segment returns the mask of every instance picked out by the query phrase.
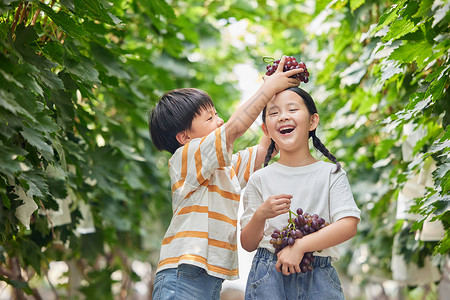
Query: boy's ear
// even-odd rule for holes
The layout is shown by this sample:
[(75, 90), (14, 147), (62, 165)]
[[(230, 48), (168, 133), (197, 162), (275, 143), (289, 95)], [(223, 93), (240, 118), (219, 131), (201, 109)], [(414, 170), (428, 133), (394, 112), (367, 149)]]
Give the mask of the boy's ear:
[(262, 123), (261, 126), (261, 128), (263, 132), (266, 136), (270, 137), (266, 126), (265, 123)]
[(311, 116), (310, 121), (310, 126), (309, 131), (315, 130), (317, 127), (319, 123), (320, 119), (318, 114), (316, 113), (315, 113)]
[(179, 132), (176, 136), (177, 141), (182, 145), (184, 145), (188, 143), (191, 139), (186, 129), (185, 131)]

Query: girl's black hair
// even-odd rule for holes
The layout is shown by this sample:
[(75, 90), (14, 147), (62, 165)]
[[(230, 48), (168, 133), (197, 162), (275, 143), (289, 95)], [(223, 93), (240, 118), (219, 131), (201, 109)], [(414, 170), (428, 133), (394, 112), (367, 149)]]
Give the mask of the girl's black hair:
[(175, 137), (178, 133), (191, 128), (192, 122), (195, 116), (199, 114), (203, 109), (207, 109), (214, 106), (212, 100), (208, 94), (202, 90), (191, 88), (182, 88), (173, 90), (165, 93), (160, 99), (155, 108), (149, 113), (149, 126), (150, 136), (155, 147), (159, 150), (165, 150), (173, 154), (181, 145)]
[[(336, 164), (336, 169), (334, 173), (338, 172), (341, 168), (341, 165), (337, 161), (336, 157), (327, 149), (316, 135), (316, 129), (309, 131), (309, 137), (312, 137), (314, 147), (318, 150), (330, 160)], [(286, 89), (294, 92), (298, 94), (303, 100), (311, 116), (312, 114), (317, 113), (317, 109), (313, 99), (307, 92), (302, 89), (298, 87), (293, 87)], [(275, 142), (271, 138), (271, 143), (268, 148), (264, 163), (264, 166), (267, 166), (272, 157), (273, 152), (275, 149)], [(262, 112), (262, 119), (265, 124), (266, 119), (265, 115), (267, 105)]]

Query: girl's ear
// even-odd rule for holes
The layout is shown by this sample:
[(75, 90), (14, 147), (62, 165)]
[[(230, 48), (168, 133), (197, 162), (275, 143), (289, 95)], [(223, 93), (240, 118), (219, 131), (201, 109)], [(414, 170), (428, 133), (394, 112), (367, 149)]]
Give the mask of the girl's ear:
[(176, 135), (177, 142), (178, 141), (181, 145), (184, 145), (188, 143), (191, 139), (187, 130), (184, 131), (180, 132)]
[(265, 123), (262, 123), (261, 126), (261, 128), (263, 132), (266, 136), (270, 137), (266, 126)]
[(317, 127), (319, 123), (319, 121), (320, 119), (318, 114), (316, 113), (314, 113), (310, 118), (310, 126), (309, 131), (315, 130)]

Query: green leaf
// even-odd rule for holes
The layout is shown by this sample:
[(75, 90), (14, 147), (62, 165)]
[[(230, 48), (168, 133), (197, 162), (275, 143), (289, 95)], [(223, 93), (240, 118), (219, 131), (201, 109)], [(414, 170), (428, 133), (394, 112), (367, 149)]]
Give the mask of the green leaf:
[(161, 0), (155, 0), (153, 1), (144, 1), (143, 0), (142, 5), (146, 6), (154, 15), (160, 15), (160, 14), (168, 18), (174, 18), (176, 17), (172, 7), (165, 2), (167, 1)]
[(448, 85), (449, 80), (448, 76), (444, 76), (439, 79), (440, 80), (435, 80), (431, 83), (429, 88), (427, 92), (427, 95), (430, 94), (432, 95), (434, 101), (436, 101), (440, 100), (445, 90), (445, 89)]
[(3, 101), (0, 101), (0, 106), (9, 111), (15, 115), (19, 114), (19, 113), (29, 117), (32, 118), (32, 115), (21, 106), (15, 101), (15, 96), (9, 92), (2, 89), (0, 89), (0, 97)]
[(92, 53), (94, 56), (97, 62), (101, 63), (101, 64), (107, 71), (107, 75), (117, 77), (123, 79), (131, 79), (130, 75), (124, 70), (119, 58), (106, 48), (101, 46), (97, 44), (91, 44)]
[(99, 75), (98, 71), (95, 68), (95, 63), (91, 60), (85, 57), (66, 56), (64, 59), (64, 65), (68, 73), (74, 74), (83, 81), (89, 84), (99, 83), (100, 81), (98, 77)]
[(426, 17), (430, 15), (432, 6), (434, 1), (432, 0), (422, 0), (420, 1), (419, 10), (412, 16), (415, 18)]
[(416, 230), (421, 230), (423, 226), (423, 224), (426, 219), (426, 217), (423, 218), (415, 222), (414, 223), (411, 228), (411, 232), (418, 231)]
[(67, 191), (65, 183), (66, 182), (62, 179), (51, 177), (47, 177), (47, 181), (50, 192), (51, 190), (52, 198), (63, 199), (67, 198)]
[(23, 241), (22, 239), (20, 250), (21, 250), (21, 254), (23, 258), (26, 263), (33, 267), (33, 268), (39, 276), (41, 273), (41, 261), (42, 257), (41, 253), (42, 253), (41, 249), (32, 241), (28, 239), (24, 239)]
[(384, 42), (392, 40), (396, 40), (407, 34), (415, 32), (419, 27), (413, 22), (411, 20), (407, 19), (401, 19), (396, 21), (389, 27), (389, 31), (387, 35), (382, 38)]
[(390, 151), (396, 142), (396, 140), (390, 139), (383, 139), (377, 146), (375, 149), (375, 158), (378, 160), (387, 158)]
[[(40, 72), (39, 71), (35, 66), (27, 63), (24, 64), (20, 64), (16, 70), (15, 75), (14, 73), (15, 78), (19, 81), (28, 89), (32, 92), (33, 92), (37, 95), (42, 96), (44, 95), (43, 87), (39, 84), (34, 75)], [(24, 107), (28, 110), (30, 108), (26, 107)]]
[(99, 232), (94, 232), (96, 233), (89, 234), (85, 234), (81, 235), (80, 239), (81, 243), (81, 253), (82, 257), (87, 259), (88, 261), (93, 262), (97, 259), (98, 255), (103, 253), (104, 249), (103, 248), (103, 235)]
[(115, 25), (121, 23), (122, 21), (107, 11), (101, 3), (101, 1), (81, 0), (72, 0), (75, 8), (74, 7), (75, 11), (79, 14), (80, 12), (87, 16), (91, 18), (108, 24)]
[(15, 34), (16, 34), (16, 38), (14, 42), (14, 45), (16, 49), (17, 49), (23, 53), (34, 53), (29, 47), (30, 44), (34, 43), (34, 42), (38, 37), (38, 36), (33, 26), (24, 27), (26, 26), (22, 23), (17, 26)]
[(32, 198), (35, 196), (42, 198), (48, 194), (48, 186), (46, 180), (42, 171), (38, 169), (33, 169), (26, 172), (22, 172), (18, 177), (24, 187), (26, 187), (26, 192), (29, 197)]
[(448, 230), (446, 230), (445, 236), (439, 243), (435, 250), (435, 252), (439, 253), (443, 255), (447, 255), (450, 251), (450, 231)]
[(72, 96), (70, 93), (60, 90), (60, 91), (52, 93), (51, 98), (56, 108), (58, 116), (58, 125), (62, 126), (66, 130), (71, 131), (73, 124), (75, 116), (75, 110), (74, 105), (72, 101)]
[(365, 3), (365, 0), (350, 0), (350, 7), (352, 12), (353, 12), (363, 4)]
[(83, 28), (83, 27), (74, 21), (69, 15), (62, 11), (60, 11), (57, 13), (54, 12), (53, 9), (41, 2), (38, 2), (39, 8), (49, 16), (53, 21), (57, 25), (66, 33), (70, 36), (77, 39), (83, 40), (84, 36), (88, 34)]
[(50, 89), (53, 90), (64, 89), (64, 86), (62, 80), (54, 73), (48, 70), (42, 69), (41, 68), (40, 72), (35, 75), (38, 79), (39, 78), (42, 83)]
[(46, 133), (50, 133), (55, 132), (59, 130), (59, 126), (55, 123), (54, 119), (53, 119), (44, 113), (41, 113), (36, 116), (36, 120), (37, 122), (34, 127), (36, 129), (41, 132)]
[(21, 132), (22, 136), (32, 145), (36, 147), (38, 149), (44, 152), (47, 152), (53, 155), (53, 150), (51, 146), (46, 142), (47, 139), (38, 131), (34, 129), (24, 126), (22, 131)]
[(40, 48), (42, 49), (42, 53), (50, 60), (57, 62), (59, 65), (63, 65), (63, 50), (64, 52), (62, 45), (58, 42), (53, 42), (51, 41), (46, 43)]
[(24, 86), (12, 76), (12, 74), (7, 73), (2, 70), (0, 70), (0, 74), (4, 79), (5, 80), (2, 85), (3, 87), (5, 83), (11, 84), (11, 83), (13, 84), (19, 87), (19, 88), (23, 88)]
[(17, 172), (21, 170), (20, 162), (15, 158), (17, 154), (25, 156), (27, 152), (21, 148), (14, 145), (5, 145), (0, 139), (0, 171), (5, 174), (12, 176)]
[(389, 10), (388, 10), (381, 16), (377, 26), (374, 30), (373, 32), (377, 32), (382, 28), (389, 25), (393, 21), (397, 20), (398, 16), (398, 12), (403, 8), (405, 3), (408, 0), (401, 0), (399, 3), (393, 4), (391, 6)]
[(439, 78), (445, 75), (446, 71), (450, 68), (447, 66), (441, 66), (433, 70), (432, 71), (432, 72), (428, 74), (425, 80), (428, 82), (432, 82), (434, 79), (438, 77)]
[(400, 219), (401, 220), (396, 220), (398, 221), (394, 224), (393, 231), (395, 233), (399, 232), (402, 228), (405, 221)]
[(81, 290), (86, 299), (93, 299), (106, 300), (114, 298), (112, 292), (111, 287), (114, 282), (111, 277), (112, 271), (109, 267), (103, 270), (97, 271), (96, 270), (89, 272), (88, 277), (90, 285), (80, 287), (80, 292)]
[(61, 4), (65, 6), (70, 10), (74, 12), (75, 10), (75, 6), (73, 2), (73, 0), (60, 0)]
[(395, 49), (389, 57), (389, 59), (399, 61), (405, 63), (411, 63), (415, 61), (420, 59), (421, 62), (432, 54), (432, 45), (425, 41), (420, 42), (410, 42), (403, 45)]
[(0, 275), (0, 281), (3, 281), (15, 288), (21, 290), (23, 290), (26, 294), (31, 295), (33, 294), (33, 291), (27, 282), (9, 279)]

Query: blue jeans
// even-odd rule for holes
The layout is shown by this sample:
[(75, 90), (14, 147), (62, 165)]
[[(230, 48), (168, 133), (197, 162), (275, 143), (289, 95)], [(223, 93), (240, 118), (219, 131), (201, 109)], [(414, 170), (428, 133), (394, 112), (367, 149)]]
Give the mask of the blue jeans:
[(172, 268), (163, 270), (157, 273), (154, 282), (154, 288), (152, 296), (152, 300), (171, 300), (178, 299), (189, 300), (212, 299), (219, 300), (222, 287), (223, 279), (209, 275), (208, 275), (204, 269), (193, 265), (185, 264), (181, 264), (176, 268)]
[(314, 299), (319, 299), (323, 300), (328, 299), (332, 300), (345, 299), (338, 275), (335, 269), (331, 264), (331, 257), (320, 257), (316, 256), (313, 264), (314, 270), (303, 273), (292, 274), (287, 276), (277, 271), (275, 267), (277, 260), (277, 256), (263, 247), (258, 249), (253, 260), (246, 287), (245, 296), (245, 300), (259, 300), (268, 299), (272, 300), (301, 299), (307, 300)]

